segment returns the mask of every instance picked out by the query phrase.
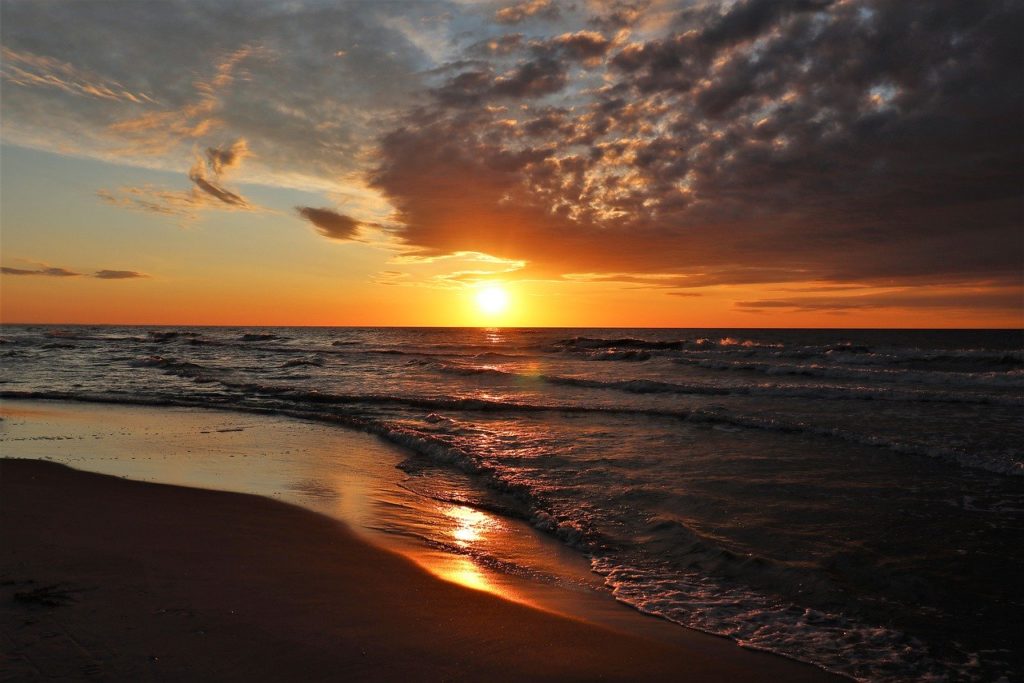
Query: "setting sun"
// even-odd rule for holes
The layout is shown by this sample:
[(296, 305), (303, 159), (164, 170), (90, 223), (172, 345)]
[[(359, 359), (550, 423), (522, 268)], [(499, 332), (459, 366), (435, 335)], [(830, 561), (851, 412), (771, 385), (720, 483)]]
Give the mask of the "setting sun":
[(507, 292), (500, 286), (495, 285), (491, 285), (486, 287), (477, 293), (476, 299), (478, 306), (482, 312), (491, 315), (496, 315), (502, 313), (508, 308), (509, 300)]

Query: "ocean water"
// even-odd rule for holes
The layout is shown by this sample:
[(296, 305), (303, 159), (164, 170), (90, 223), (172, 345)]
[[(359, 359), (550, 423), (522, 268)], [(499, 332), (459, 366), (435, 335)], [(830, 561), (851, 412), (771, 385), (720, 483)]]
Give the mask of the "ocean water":
[[(225, 408), (301, 417), (374, 434), (403, 448), (408, 490), (415, 495), (526, 521), (585, 558), (616, 598), (646, 613), (865, 680), (1010, 681), (1024, 678), (1024, 383), (1024, 332), (1010, 331), (184, 328), (5, 326), (0, 341), (0, 396)], [(446, 548), (482, 564), (529, 576), (534, 568), (513, 566), (469, 545)], [(426, 528), (415, 531), (427, 543), (443, 543)]]

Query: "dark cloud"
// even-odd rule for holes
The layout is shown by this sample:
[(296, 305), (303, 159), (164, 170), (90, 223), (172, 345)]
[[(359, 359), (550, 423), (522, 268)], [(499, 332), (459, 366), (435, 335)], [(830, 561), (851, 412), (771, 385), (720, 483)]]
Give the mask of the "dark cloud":
[(535, 99), (558, 92), (564, 88), (568, 81), (566, 68), (557, 58), (541, 56), (520, 64), (504, 73), (498, 75), (491, 69), (475, 69), (458, 73), (433, 92), (442, 105), (457, 107), (475, 107), (489, 100)]
[(219, 175), (227, 170), (239, 165), (241, 161), (249, 152), (247, 143), (245, 139), (239, 139), (230, 145), (222, 147), (209, 147), (206, 151), (208, 165), (212, 172)]
[(734, 3), (728, 10), (709, 22), (699, 33), (699, 42), (716, 47), (720, 47), (759, 37), (774, 27), (784, 18), (792, 14), (825, 10), (834, 0), (747, 0)]
[(593, 63), (606, 55), (612, 46), (612, 41), (600, 33), (592, 31), (579, 31), (574, 33), (566, 33), (555, 38), (551, 43), (554, 46), (558, 47), (565, 58)]
[(603, 11), (596, 16), (591, 18), (589, 23), (599, 29), (606, 31), (616, 31), (630, 27), (636, 23), (650, 4), (649, 0), (631, 1), (616, 0), (607, 4)]
[(43, 267), (36, 269), (25, 269), (9, 267), (2, 267), (0, 270), (3, 274), (27, 276), (66, 277), (76, 277), (82, 274), (62, 268), (56, 267)]
[(215, 182), (207, 180), (202, 174), (193, 170), (189, 174), (189, 178), (199, 190), (207, 194), (222, 203), (234, 206), (243, 207), (248, 206), (247, 201), (238, 194), (226, 189)]
[(95, 273), (93, 277), (100, 279), (129, 279), (148, 278), (148, 275), (137, 271), (121, 270), (100, 270)]
[(465, 71), (452, 77), (442, 86), (432, 92), (440, 102), (450, 106), (473, 106), (478, 104), (487, 94), (493, 79), (493, 72), (489, 70), (481, 70)]
[(326, 208), (296, 207), (297, 214), (312, 223), (320, 234), (331, 239), (340, 240), (350, 240), (356, 237), (361, 223), (351, 217)]
[[(380, 161), (370, 180), (392, 203), (401, 226), (395, 233), (411, 249), (427, 255), (470, 250), (528, 262), (531, 273), (676, 273), (684, 286), (772, 283), (951, 285), (983, 282), (1018, 287), (1022, 284), (1024, 155), (1024, 42), (1024, 6), (1016, 2), (963, 3), (950, 0), (929, 3), (742, 0), (728, 5), (685, 5), (676, 13), (668, 32), (621, 45), (605, 34), (558, 33), (450, 78), (436, 89), (434, 104), (409, 111), (398, 128), (380, 138)], [(609, 58), (604, 70), (576, 68), (564, 53), (572, 44), (582, 59)]]
[(735, 302), (737, 307), (743, 309), (788, 309), (807, 312), (822, 311), (845, 311), (871, 309), (900, 308), (978, 309), (994, 309), (1020, 312), (1024, 307), (1024, 301), (1018, 289), (995, 289), (990, 291), (958, 292), (909, 291), (840, 297), (802, 297), (786, 299), (743, 301)]
[(222, 175), (232, 168), (237, 166), (248, 152), (247, 143), (243, 138), (229, 146), (221, 148), (212, 147), (207, 149), (205, 161), (201, 158), (196, 160), (189, 172), (188, 177), (199, 191), (221, 203), (234, 207), (249, 208), (249, 203), (241, 195), (228, 189), (222, 185), (221, 180)]
[(554, 93), (564, 88), (567, 82), (566, 68), (557, 60), (549, 58), (541, 58), (526, 62), (507, 74), (500, 76), (494, 81), (490, 91), (494, 95), (499, 97), (520, 98), (535, 98)]
[[(57, 277), (62, 278), (83, 276), (83, 273), (75, 272), (64, 268), (48, 266), (41, 263), (38, 268), (30, 269), (7, 267), (0, 268), (0, 272), (7, 275), (30, 276)], [(99, 270), (91, 276), (100, 279), (122, 279), (145, 278), (150, 276), (139, 272), (122, 270)]]

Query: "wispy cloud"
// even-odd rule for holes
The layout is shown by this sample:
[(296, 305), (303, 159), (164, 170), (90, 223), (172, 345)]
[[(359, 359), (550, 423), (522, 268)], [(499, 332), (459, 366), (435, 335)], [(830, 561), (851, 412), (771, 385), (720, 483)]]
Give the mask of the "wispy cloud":
[(73, 95), (138, 104), (156, 104), (155, 100), (143, 91), (133, 92), (118, 82), (76, 67), (72, 64), (48, 57), (5, 47), (1, 47), (0, 76), (12, 86), (54, 88)]
[(236, 71), (244, 61), (265, 54), (260, 48), (246, 45), (223, 56), (212, 67), (212, 76), (194, 81), (194, 92), (189, 101), (178, 107), (144, 114), (116, 122), (109, 127), (111, 131), (132, 141), (136, 152), (143, 151), (150, 154), (166, 152), (185, 140), (200, 139), (224, 124), (217, 115), (222, 106), (225, 92), (236, 80)]
[(98, 190), (96, 194), (100, 200), (110, 205), (167, 216), (173, 216), (185, 218), (193, 218), (198, 205), (195, 193), (188, 191), (174, 191), (147, 185), (136, 187), (123, 187), (116, 190)]
[(200, 210), (214, 208), (224, 210), (263, 210), (237, 192), (224, 186), (223, 177), (231, 170), (238, 167), (248, 153), (247, 141), (239, 139), (229, 145), (218, 147), (207, 147), (204, 157), (197, 155), (187, 175), (194, 187), (183, 191), (151, 186), (126, 186), (114, 191), (101, 188), (96, 194), (103, 202), (120, 207), (168, 216), (194, 219)]

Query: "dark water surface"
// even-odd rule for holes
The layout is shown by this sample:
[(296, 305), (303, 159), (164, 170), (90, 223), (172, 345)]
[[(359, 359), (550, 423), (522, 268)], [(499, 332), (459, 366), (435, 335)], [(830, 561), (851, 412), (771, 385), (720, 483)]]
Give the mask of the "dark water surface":
[(410, 450), (403, 467), (415, 494), (526, 520), (586, 556), (618, 599), (665, 618), (868, 680), (1020, 680), (1024, 667), (1021, 639), (1024, 565), (1024, 335), (1019, 331), (694, 330), (188, 328), (5, 326), (2, 333), (0, 387), (5, 396), (234, 408), (296, 415), (369, 431)]

